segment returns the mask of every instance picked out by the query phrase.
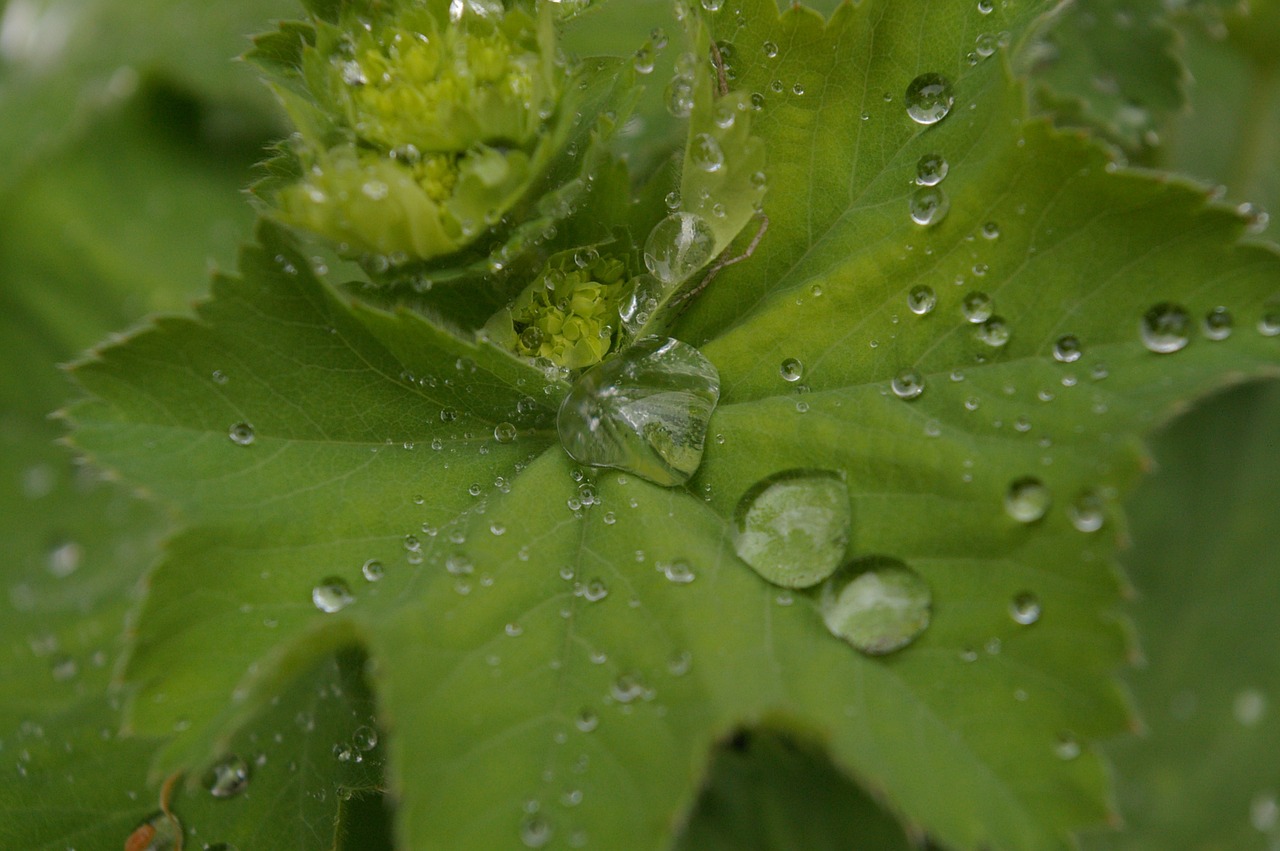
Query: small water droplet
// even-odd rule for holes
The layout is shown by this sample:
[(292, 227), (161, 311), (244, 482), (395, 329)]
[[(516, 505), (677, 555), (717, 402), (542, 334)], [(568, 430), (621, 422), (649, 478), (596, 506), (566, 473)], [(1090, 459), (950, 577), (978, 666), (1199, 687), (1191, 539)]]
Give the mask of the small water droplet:
[(239, 422), (230, 427), (228, 435), (230, 440), (234, 443), (241, 446), (248, 446), (254, 443), (256, 435), (253, 426), (246, 422)]
[(670, 582), (681, 585), (693, 582), (696, 578), (696, 574), (690, 565), (681, 559), (669, 562), (658, 562), (655, 566)]
[(794, 382), (798, 381), (803, 377), (804, 371), (803, 363), (799, 360), (794, 358), (786, 358), (781, 362), (780, 369), (780, 374), (783, 379), (788, 382)]
[(740, 500), (735, 511), (734, 546), (738, 555), (767, 581), (789, 588), (809, 587), (828, 577), (840, 564), (850, 535), (852, 519), (847, 486), (835, 473), (821, 470), (790, 470), (770, 476), (749, 489)]
[(924, 391), (925, 386), (923, 377), (915, 369), (903, 369), (891, 381), (891, 390), (898, 398), (906, 400), (913, 400), (921, 396)]
[(1006, 513), (1015, 520), (1022, 523), (1031, 523), (1041, 519), (1047, 513), (1052, 501), (1051, 491), (1039, 480), (1032, 477), (1023, 477), (1012, 482), (1004, 498), (1004, 505)]
[(574, 720), (575, 727), (582, 732), (591, 732), (597, 728), (599, 721), (598, 716), (592, 711), (588, 709), (582, 709)]
[(1206, 315), (1202, 325), (1204, 336), (1208, 339), (1214, 341), (1221, 341), (1230, 337), (1233, 331), (1234, 320), (1231, 313), (1226, 307), (1218, 306), (1209, 311)]
[(915, 182), (919, 185), (928, 187), (935, 186), (945, 179), (949, 171), (949, 164), (940, 154), (928, 154), (921, 157), (917, 163), (917, 170)]
[(1015, 622), (1022, 625), (1030, 625), (1035, 623), (1039, 620), (1041, 613), (1041, 605), (1036, 595), (1030, 592), (1021, 592), (1012, 599), (1009, 609), (1010, 615)]
[(513, 442), (517, 439), (518, 432), (517, 428), (512, 424), (508, 422), (503, 422), (495, 426), (494, 431), (494, 437), (497, 442), (504, 444), (508, 444)]
[(519, 832), (520, 839), (526, 848), (537, 849), (546, 846), (554, 834), (552, 826), (544, 817), (534, 814), (526, 817), (521, 821)]
[(945, 192), (939, 187), (921, 187), (913, 192), (909, 200), (909, 210), (912, 221), (918, 225), (925, 227), (936, 225), (942, 221), (949, 210), (950, 202)]
[(363, 565), (361, 571), (365, 579), (370, 582), (376, 582), (382, 579), (384, 572), (384, 568), (382, 562), (377, 559), (369, 559)]
[(982, 226), (981, 231), (982, 236), (988, 240), (995, 240), (999, 238), (1001, 232), (998, 223), (992, 221), (988, 221)]
[(439, 416), (441, 421), (445, 423), (455, 422), (458, 416), (458, 411), (451, 407), (445, 407), (440, 412)]
[(967, 294), (963, 299), (961, 306), (962, 314), (968, 322), (976, 324), (984, 322), (991, 317), (994, 309), (993, 301), (985, 292), (975, 291)]
[(629, 704), (640, 698), (645, 697), (649, 694), (641, 677), (634, 673), (623, 673), (612, 683), (610, 690), (610, 694), (615, 701), (624, 705)]
[(976, 338), (987, 345), (997, 349), (1007, 344), (1011, 336), (1011, 332), (1006, 322), (1000, 316), (992, 316), (977, 326), (974, 330)]
[(1254, 796), (1250, 804), (1250, 824), (1256, 830), (1263, 833), (1269, 833), (1275, 829), (1280, 820), (1280, 805), (1274, 792), (1261, 792)]
[(913, 314), (920, 315), (929, 314), (936, 306), (937, 298), (933, 289), (926, 285), (919, 285), (912, 288), (908, 295), (907, 305)]
[(214, 764), (205, 774), (203, 785), (214, 798), (231, 798), (243, 792), (249, 783), (249, 765), (237, 755), (231, 755)]
[(777, 44), (771, 41), (765, 41), (762, 46), (764, 54), (767, 58), (775, 58), (779, 52), (779, 48)]
[(1105, 517), (1102, 499), (1095, 492), (1089, 491), (1077, 497), (1067, 509), (1068, 517), (1074, 528), (1081, 532), (1090, 533), (1098, 531), (1104, 525)]
[(68, 577), (78, 569), (82, 560), (83, 550), (79, 543), (68, 540), (56, 543), (49, 552), (46, 559), (46, 567), (50, 574), (59, 579)]
[(1054, 746), (1054, 753), (1060, 760), (1069, 761), (1076, 759), (1081, 754), (1081, 747), (1074, 735), (1067, 733), (1061, 733)]
[(1064, 335), (1055, 342), (1053, 352), (1054, 359), (1062, 363), (1072, 363), (1078, 360), (1084, 352), (1078, 339), (1072, 335)]
[(994, 8), (994, 0), (978, 0), (977, 7), (980, 14), (986, 15), (991, 13)]
[(346, 582), (338, 577), (328, 577), (312, 588), (312, 601), (316, 608), (325, 613), (335, 613), (345, 608), (355, 601), (355, 598)]
[(711, 260), (715, 245), (715, 235), (709, 224), (700, 216), (686, 212), (677, 212), (666, 217), (653, 228), (646, 241), (644, 249), (644, 261), (649, 271), (663, 283), (672, 284), (682, 282)]
[(926, 73), (915, 78), (908, 86), (905, 96), (905, 104), (910, 118), (921, 125), (932, 125), (942, 120), (949, 112), (954, 102), (954, 97), (951, 85), (947, 79), (936, 73)]
[(378, 740), (378, 735), (376, 730), (369, 726), (361, 726), (355, 730), (352, 736), (352, 742), (358, 750), (366, 752), (370, 751), (377, 746)]
[(1280, 335), (1280, 310), (1271, 310), (1264, 313), (1257, 322), (1257, 329), (1262, 336), (1271, 337)]
[(718, 171), (724, 166), (725, 160), (723, 151), (717, 140), (708, 133), (701, 133), (694, 136), (690, 143), (689, 154), (690, 159), (695, 166), (703, 171), (713, 173)]
[(1189, 340), (1191, 320), (1186, 310), (1179, 305), (1164, 301), (1152, 307), (1143, 316), (1140, 323), (1140, 334), (1143, 344), (1152, 352), (1164, 354), (1176, 352), (1186, 346)]
[(824, 621), (830, 631), (864, 653), (871, 655), (885, 655), (907, 646), (929, 626), (932, 593), (923, 579), (899, 560), (885, 557), (872, 557), (853, 562), (840, 570), (823, 584), (818, 606)]

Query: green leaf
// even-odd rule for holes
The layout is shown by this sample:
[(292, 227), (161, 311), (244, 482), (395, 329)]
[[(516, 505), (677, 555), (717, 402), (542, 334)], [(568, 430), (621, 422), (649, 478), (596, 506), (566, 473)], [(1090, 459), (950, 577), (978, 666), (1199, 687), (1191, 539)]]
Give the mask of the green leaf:
[[(992, 27), (1010, 30), (1015, 47), (1036, 22), (1034, 12), (876, 2), (839, 8), (829, 23), (800, 8), (778, 15), (771, 0), (746, 1), (709, 17), (717, 41), (730, 44), (734, 85), (764, 98), (751, 123), (767, 152), (769, 230), (750, 259), (723, 270), (676, 325), (719, 369), (723, 390), (701, 471), (686, 489), (664, 489), (609, 471), (575, 471), (548, 430), (562, 387), (539, 384), (535, 371), (409, 314), (356, 307), (315, 278), (306, 259), (269, 228), (193, 319), (164, 319), (77, 367), (77, 379), (95, 397), (73, 410), (79, 447), (175, 507), (186, 527), (152, 577), (125, 676), (138, 690), (129, 715), (138, 732), (168, 734), (184, 719), (157, 767), (197, 766), (308, 660), (357, 640), (366, 648), (388, 746), (400, 844), (414, 848), (581, 844), (651, 848), (668, 843), (695, 796), (711, 743), (739, 726), (773, 721), (823, 742), (836, 765), (942, 843), (952, 847), (1061, 848), (1072, 831), (1108, 816), (1104, 768), (1092, 744), (1132, 723), (1112, 674), (1126, 654), (1113, 554), (1125, 526), (1118, 501), (1144, 465), (1139, 436), (1196, 395), (1249, 374), (1277, 373), (1280, 350), (1254, 326), (1277, 303), (1280, 260), (1270, 249), (1235, 245), (1245, 223), (1183, 183), (1115, 170), (1092, 144), (1029, 119), (1004, 54), (969, 66), (963, 48)], [(864, 657), (826, 632), (812, 592), (786, 592), (764, 582), (734, 555), (731, 525), (738, 499), (770, 474), (813, 467), (842, 474), (855, 518), (846, 556), (893, 556), (932, 586), (932, 623), (911, 647), (884, 658)], [(918, 160), (932, 153), (947, 159), (949, 211), (927, 229), (909, 217)], [(1161, 303), (1181, 304), (1193, 324), (1186, 348), (1169, 355), (1148, 351), (1138, 333), (1144, 316)], [(940, 73), (954, 86), (952, 114), (927, 129), (909, 119), (902, 101), (913, 79)], [(1043, 519), (1020, 524), (1003, 507), (1012, 483), (1038, 478), (1053, 498)], [(990, 295), (1010, 337), (991, 347), (960, 312), (963, 296)], [(1220, 305), (1235, 315), (1235, 334), (1218, 342), (1201, 335), (1199, 320)], [(1009, 607), (1024, 592), (1038, 597), (1039, 621), (1018, 624)], [(925, 390), (909, 402), (891, 390), (906, 369)], [(928, 285), (937, 306), (917, 316), (911, 291)], [(796, 384), (778, 374), (787, 357), (804, 364)], [(1096, 496), (1103, 530), (1083, 521)], [(383, 565), (376, 583), (361, 577), (369, 559)]]
[(1276, 709), (1280, 669), (1273, 651), (1276, 630), (1272, 606), (1277, 565), (1274, 545), (1275, 507), (1280, 496), (1280, 464), (1274, 438), (1280, 411), (1280, 385), (1247, 386), (1218, 398), (1176, 422), (1154, 445), (1162, 469), (1139, 489), (1131, 503), (1135, 548), (1125, 561), (1140, 595), (1132, 613), (1143, 638), (1144, 664), (1125, 676), (1146, 720), (1144, 736), (1107, 747), (1115, 763), (1125, 828), (1118, 836), (1092, 836), (1086, 847), (1114, 849), (1264, 849), (1273, 847), (1280, 832), (1275, 806), (1280, 789), (1280, 721)]

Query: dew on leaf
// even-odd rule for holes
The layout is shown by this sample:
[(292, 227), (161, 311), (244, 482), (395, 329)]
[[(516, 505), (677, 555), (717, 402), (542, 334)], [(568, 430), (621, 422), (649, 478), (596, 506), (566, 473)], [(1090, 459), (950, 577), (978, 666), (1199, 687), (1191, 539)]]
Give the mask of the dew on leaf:
[(1243, 726), (1248, 727), (1256, 726), (1265, 714), (1268, 707), (1268, 702), (1266, 696), (1256, 689), (1246, 689), (1236, 694), (1233, 703), (1233, 715), (1236, 721)]
[(584, 585), (580, 585), (575, 589), (577, 594), (589, 602), (598, 602), (604, 599), (608, 594), (608, 587), (601, 579), (592, 579)]
[(612, 683), (610, 690), (610, 694), (615, 701), (624, 705), (629, 704), (640, 698), (645, 697), (649, 694), (642, 679), (635, 673), (623, 673)]
[(928, 154), (921, 157), (917, 162), (917, 166), (915, 182), (919, 185), (929, 187), (935, 186), (945, 179), (949, 171), (949, 164), (940, 154)]
[(241, 793), (247, 788), (249, 781), (249, 766), (240, 756), (231, 755), (214, 764), (205, 774), (203, 782), (204, 788), (215, 798), (231, 798)]
[(1261, 792), (1254, 796), (1250, 803), (1250, 824), (1256, 830), (1263, 833), (1271, 833), (1280, 821), (1280, 805), (1274, 792)]
[(1067, 509), (1068, 517), (1074, 528), (1081, 532), (1090, 533), (1098, 531), (1104, 524), (1105, 517), (1102, 500), (1095, 492), (1087, 491), (1076, 498)]
[(995, 35), (990, 33), (984, 33), (977, 36), (975, 40), (975, 51), (980, 58), (987, 58), (995, 53), (997, 46), (997, 40)]
[(1273, 310), (1265, 312), (1257, 324), (1257, 328), (1260, 334), (1267, 337), (1272, 337), (1280, 335), (1280, 310)]
[(545, 847), (551, 839), (554, 834), (552, 826), (546, 819), (539, 815), (534, 814), (528, 816), (521, 821), (519, 832), (519, 837), (523, 845), (528, 848), (536, 849)]
[(937, 298), (933, 289), (926, 285), (917, 285), (909, 292), (907, 301), (909, 310), (916, 315), (927, 315), (936, 307)]
[(1012, 482), (1004, 498), (1004, 507), (1007, 514), (1016, 521), (1023, 523), (1031, 523), (1041, 519), (1047, 512), (1052, 500), (1051, 492), (1040, 480), (1032, 477), (1023, 477)]
[(891, 390), (898, 398), (906, 400), (913, 400), (919, 397), (924, 391), (925, 384), (922, 376), (915, 369), (903, 369), (891, 381)]
[(923, 227), (933, 226), (941, 222), (949, 210), (950, 202), (946, 194), (940, 187), (920, 187), (911, 194), (909, 201), (910, 216), (913, 222)]
[(335, 576), (323, 579), (313, 587), (311, 595), (313, 603), (318, 610), (327, 613), (335, 613), (345, 608), (356, 600), (346, 582), (340, 578)]
[(751, 487), (737, 504), (734, 517), (734, 546), (738, 556), (769, 582), (789, 588), (809, 587), (828, 577), (840, 564), (851, 532), (852, 518), (847, 486), (835, 473), (822, 470), (789, 470), (771, 476)]
[(55, 577), (61, 579), (71, 575), (79, 568), (82, 558), (83, 550), (79, 543), (67, 540), (56, 543), (49, 552), (46, 559), (46, 567), (49, 573)]
[(1054, 359), (1062, 363), (1072, 363), (1078, 360), (1084, 352), (1078, 339), (1072, 335), (1064, 335), (1055, 342), (1053, 352)]
[(1002, 317), (992, 316), (976, 326), (974, 332), (977, 339), (989, 346), (996, 348), (1004, 347), (1009, 341), (1011, 334), (1009, 327)]
[(598, 716), (592, 711), (588, 709), (583, 709), (578, 714), (574, 720), (575, 727), (580, 731), (585, 733), (595, 730), (599, 722)]
[(362, 574), (367, 581), (372, 582), (376, 582), (383, 578), (384, 572), (384, 568), (382, 562), (377, 559), (370, 559), (363, 564), (361, 570)]
[(719, 398), (719, 376), (714, 366), (697, 349), (673, 339), (648, 338), (584, 373), (573, 386), (559, 410), (557, 425), (561, 444), (570, 457), (582, 464), (617, 468), (663, 486), (681, 485), (695, 473), (701, 462), (707, 426)]
[(675, 284), (685, 280), (711, 260), (715, 245), (715, 236), (710, 226), (701, 216), (686, 212), (676, 212), (666, 217), (654, 227), (648, 236), (644, 248), (643, 258), (647, 269), (664, 284)]
[(848, 564), (823, 584), (819, 600), (819, 608), (825, 624), (832, 633), (868, 655), (884, 655), (906, 647), (929, 626), (932, 597), (929, 587), (919, 575), (898, 560), (885, 557), (871, 557)]
[(1015, 622), (1021, 625), (1030, 625), (1035, 623), (1039, 620), (1041, 612), (1041, 605), (1036, 595), (1030, 592), (1021, 592), (1011, 600), (1009, 609), (1010, 615)]
[(696, 574), (690, 565), (681, 559), (669, 562), (658, 562), (655, 566), (658, 571), (662, 573), (667, 580), (675, 584), (683, 585), (693, 582), (696, 578)]
[(777, 44), (771, 41), (765, 41), (762, 46), (764, 54), (768, 58), (775, 58), (779, 52), (779, 48)]
[(1143, 344), (1152, 352), (1164, 354), (1177, 352), (1188, 344), (1191, 325), (1191, 319), (1186, 310), (1179, 305), (1168, 302), (1162, 302), (1149, 309), (1143, 316), (1140, 322), (1140, 334)]
[(1234, 322), (1231, 312), (1225, 307), (1219, 306), (1210, 310), (1205, 317), (1202, 324), (1202, 330), (1205, 337), (1213, 341), (1221, 341), (1230, 337), (1234, 329)]
[(518, 434), (517, 429), (514, 425), (508, 422), (504, 422), (496, 425), (494, 429), (494, 437), (497, 442), (504, 444), (508, 444), (514, 442)]
[(976, 324), (984, 322), (991, 317), (994, 307), (992, 300), (985, 292), (976, 291), (967, 294), (963, 299), (961, 305), (962, 314), (968, 322)]
[(703, 171), (713, 173), (722, 169), (725, 162), (725, 156), (718, 141), (711, 135), (707, 133), (701, 133), (694, 136), (690, 143), (689, 155), (694, 166)]
[(1057, 757), (1064, 761), (1070, 761), (1076, 759), (1081, 754), (1081, 747), (1078, 741), (1072, 733), (1061, 733), (1054, 745), (1054, 752)]
[(977, 7), (979, 13), (984, 15), (989, 14), (994, 10), (994, 0), (978, 0)]
[(780, 374), (783, 379), (788, 382), (795, 382), (800, 380), (803, 376), (804, 368), (803, 364), (800, 360), (793, 358), (786, 358), (781, 362), (780, 369)]
[(654, 69), (654, 58), (653, 51), (647, 46), (638, 49), (635, 53), (633, 59), (633, 67), (638, 74), (647, 75), (651, 73)]
[(253, 426), (246, 422), (239, 422), (231, 426), (228, 433), (229, 439), (234, 443), (241, 446), (248, 446), (254, 443), (256, 435)]
[(665, 94), (665, 102), (668, 112), (676, 118), (687, 118), (692, 112), (695, 102), (695, 87), (692, 77), (682, 74), (673, 77), (666, 87)]
[(947, 79), (937, 73), (926, 73), (915, 78), (906, 89), (905, 102), (908, 114), (912, 120), (923, 125), (932, 125), (946, 117), (954, 102), (954, 97), (951, 84)]

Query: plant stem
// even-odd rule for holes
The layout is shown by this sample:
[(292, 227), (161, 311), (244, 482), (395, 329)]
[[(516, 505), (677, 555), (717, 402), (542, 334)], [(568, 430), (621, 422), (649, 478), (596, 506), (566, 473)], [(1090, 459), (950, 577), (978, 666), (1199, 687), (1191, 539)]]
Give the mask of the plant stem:
[(1244, 112), (1244, 119), (1227, 183), (1235, 196), (1242, 198), (1254, 197), (1261, 191), (1263, 172), (1274, 160), (1274, 136), (1273, 127), (1280, 98), (1280, 64), (1255, 64), (1250, 80)]

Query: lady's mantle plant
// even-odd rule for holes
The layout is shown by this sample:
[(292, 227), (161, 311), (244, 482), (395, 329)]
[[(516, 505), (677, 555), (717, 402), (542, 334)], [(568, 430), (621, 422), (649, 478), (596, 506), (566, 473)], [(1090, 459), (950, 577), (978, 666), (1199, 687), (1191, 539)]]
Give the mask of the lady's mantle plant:
[[(236, 276), (220, 276), (194, 318), (163, 319), (77, 365), (74, 375), (90, 396), (70, 412), (77, 447), (173, 508), (181, 524), (152, 575), (129, 639), (127, 721), (153, 760), (153, 787), (123, 809), (129, 827), (181, 823), (188, 840), (253, 845), (254, 807), (294, 788), (319, 817), (359, 825), (341, 794), (380, 788), (394, 808), (397, 841), (405, 848), (658, 847), (671, 843), (700, 787), (696, 769), (713, 743), (739, 725), (780, 725), (822, 741), (838, 763), (942, 847), (1051, 848), (1108, 813), (1104, 767), (1093, 745), (1133, 723), (1109, 677), (1127, 649), (1111, 561), (1121, 525), (1118, 502), (1143, 463), (1135, 436), (1224, 377), (1276, 372), (1280, 263), (1270, 247), (1237, 244), (1247, 222), (1193, 185), (1123, 171), (1099, 145), (1029, 116), (1015, 71), (1046, 10), (1036, 4), (951, 4), (920, 11), (895, 0), (841, 6), (830, 19), (763, 0), (676, 5), (682, 24), (624, 59), (574, 59), (562, 45), (624, 0), (582, 11), (559, 3), (312, 0), (306, 22), (285, 24), (255, 46), (297, 128), (256, 190), (268, 213)], [(207, 793), (158, 781), (210, 772)], [(641, 84), (662, 90), (662, 112), (637, 101)], [(669, 70), (654, 71), (653, 50), (668, 39)], [(642, 149), (678, 137), (665, 158)]]

